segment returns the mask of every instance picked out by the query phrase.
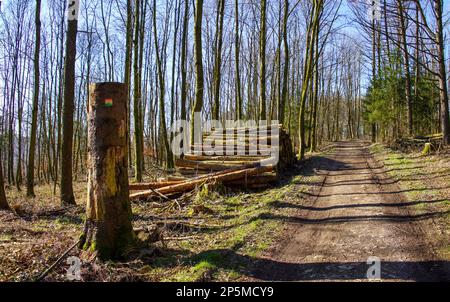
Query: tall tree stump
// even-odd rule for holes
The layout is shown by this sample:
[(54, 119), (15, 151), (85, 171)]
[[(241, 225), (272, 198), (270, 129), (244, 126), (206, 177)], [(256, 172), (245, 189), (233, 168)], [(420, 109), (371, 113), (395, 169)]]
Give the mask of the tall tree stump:
[(99, 83), (90, 85), (90, 95), (88, 107), (88, 195), (85, 227), (80, 244), (83, 249), (98, 253), (99, 258), (103, 260), (120, 258), (126, 248), (134, 243), (135, 235), (132, 228), (131, 217), (132, 213), (129, 197), (128, 163), (127, 128), (128, 109), (127, 102), (127, 85), (119, 83)]

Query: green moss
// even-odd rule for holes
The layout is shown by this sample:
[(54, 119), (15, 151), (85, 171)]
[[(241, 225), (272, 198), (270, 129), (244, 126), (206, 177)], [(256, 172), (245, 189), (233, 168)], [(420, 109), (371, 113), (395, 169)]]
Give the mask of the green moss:
[(182, 272), (174, 276), (174, 281), (181, 282), (194, 282), (199, 280), (203, 275), (209, 271), (213, 270), (216, 267), (206, 261), (203, 261), (198, 264), (190, 269), (186, 272)]
[(430, 154), (431, 152), (431, 145), (430, 143), (426, 143), (424, 148), (422, 152), (422, 155), (425, 156)]
[(14, 237), (12, 235), (8, 234), (0, 234), (0, 241), (12, 241)]
[(55, 220), (56, 227), (57, 229), (61, 229), (66, 226), (74, 225), (78, 225), (78, 222), (74, 219), (72, 219), (68, 217), (61, 217)]
[(90, 250), (91, 252), (95, 252), (97, 249), (97, 244), (94, 240), (90, 246)]
[(89, 242), (85, 242), (82, 249), (86, 251), (89, 250), (90, 245)]
[(207, 273), (212, 272), (216, 270), (223, 265), (225, 260), (223, 254), (218, 251), (209, 251), (200, 254), (189, 260), (193, 266), (187, 270), (183, 270), (174, 276), (170, 280), (174, 281), (183, 282), (188, 282), (197, 281), (203, 277)]
[(450, 259), (450, 245), (446, 245), (446, 246), (440, 248), (438, 252), (441, 258), (442, 257), (444, 259)]

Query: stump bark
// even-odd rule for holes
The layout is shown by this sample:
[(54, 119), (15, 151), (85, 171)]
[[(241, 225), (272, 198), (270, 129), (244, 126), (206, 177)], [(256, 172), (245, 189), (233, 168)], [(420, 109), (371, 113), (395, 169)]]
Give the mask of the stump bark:
[(125, 84), (117, 83), (98, 83), (90, 85), (90, 95), (88, 107), (88, 193), (85, 228), (81, 238), (80, 245), (83, 249), (98, 253), (99, 258), (104, 260), (121, 258), (125, 249), (135, 243), (135, 237), (131, 221), (131, 206), (129, 198), (128, 169), (128, 145), (127, 120), (128, 116), (127, 89)]

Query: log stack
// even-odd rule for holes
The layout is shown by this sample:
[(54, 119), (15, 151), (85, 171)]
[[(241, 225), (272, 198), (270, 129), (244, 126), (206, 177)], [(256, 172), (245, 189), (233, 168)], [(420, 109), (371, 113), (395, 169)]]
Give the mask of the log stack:
[(390, 146), (392, 149), (397, 150), (404, 152), (411, 152), (416, 151), (414, 152), (422, 151), (426, 145), (426, 144), (430, 144), (430, 151), (440, 150), (442, 146), (443, 138), (442, 134), (433, 134), (435, 135), (422, 136), (418, 136), (407, 138), (403, 138), (395, 140)]
[(259, 164), (272, 161), (275, 167), (275, 171), (291, 165), (295, 162), (295, 157), (293, 152), (292, 143), (288, 134), (282, 129), (281, 125), (275, 125), (276, 129), (269, 127), (225, 129), (218, 129), (211, 133), (205, 133), (203, 136), (203, 144), (194, 145), (190, 154), (185, 154), (184, 157), (176, 160), (176, 166), (181, 174), (189, 177), (207, 174), (232, 168), (238, 168), (246, 165)]
[(174, 178), (153, 183), (141, 184), (130, 184), (130, 191), (139, 191), (130, 195), (132, 200), (161, 195), (167, 196), (191, 191), (197, 187), (207, 183), (221, 183), (228, 187), (247, 189), (264, 188), (279, 181), (279, 171), (291, 165), (296, 161), (289, 135), (279, 125), (275, 125), (278, 128), (264, 127), (225, 129), (217, 129), (212, 133), (203, 133), (203, 143), (193, 146), (191, 152), (176, 160), (176, 168), (183, 178)]
[(270, 126), (248, 127), (229, 129), (217, 129), (212, 132), (203, 133), (203, 143), (194, 145), (190, 154), (185, 154), (183, 158), (177, 159), (175, 164), (179, 172), (186, 177), (193, 177), (231, 169), (241, 169), (247, 166), (260, 166), (269, 165), (273, 166), (273, 170), (239, 181), (223, 183), (228, 186), (242, 186), (254, 188), (261, 187), (278, 181), (278, 171), (294, 163), (295, 159), (292, 149), (292, 143), (288, 134), (282, 129), (281, 125), (274, 125)]

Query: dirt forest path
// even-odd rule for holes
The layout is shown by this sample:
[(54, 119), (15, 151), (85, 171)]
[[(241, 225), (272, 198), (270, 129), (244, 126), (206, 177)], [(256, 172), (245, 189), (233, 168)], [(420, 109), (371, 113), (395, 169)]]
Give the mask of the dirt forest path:
[(448, 262), (441, 261), (435, 256), (431, 244), (426, 241), (421, 221), (430, 218), (425, 215), (414, 215), (410, 209), (412, 206), (396, 184), (389, 179), (370, 154), (367, 144), (360, 142), (339, 142), (331, 153), (321, 158), (316, 173), (325, 175), (325, 180), (319, 191), (308, 194), (307, 202), (295, 203), (296, 214), (289, 218), (287, 233), (271, 252), (259, 264), (252, 276), (259, 280), (296, 281), (311, 281), (332, 280), (336, 281), (367, 280), (367, 272), (370, 266), (367, 262), (369, 257), (378, 257), (381, 261), (381, 279), (387, 280), (436, 281), (449, 280), (448, 269)]

